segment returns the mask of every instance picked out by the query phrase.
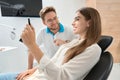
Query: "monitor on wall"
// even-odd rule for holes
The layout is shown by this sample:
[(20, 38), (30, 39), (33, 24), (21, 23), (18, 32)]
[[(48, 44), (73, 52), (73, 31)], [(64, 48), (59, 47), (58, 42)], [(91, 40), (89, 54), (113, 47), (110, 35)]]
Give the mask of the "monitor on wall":
[(39, 12), (42, 8), (42, 0), (0, 0), (1, 11), (1, 15), (4, 16), (15, 16), (18, 17), (16, 16), (21, 17), (39, 17)]

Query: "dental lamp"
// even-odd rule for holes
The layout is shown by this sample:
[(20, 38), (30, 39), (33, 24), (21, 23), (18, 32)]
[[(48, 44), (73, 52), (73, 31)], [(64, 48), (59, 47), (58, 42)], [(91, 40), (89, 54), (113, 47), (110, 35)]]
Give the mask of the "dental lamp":
[(2, 28), (11, 29), (10, 32), (10, 37), (13, 41), (15, 39), (16, 35), (15, 30), (17, 29), (8, 25), (2, 24), (0, 22), (0, 27)]

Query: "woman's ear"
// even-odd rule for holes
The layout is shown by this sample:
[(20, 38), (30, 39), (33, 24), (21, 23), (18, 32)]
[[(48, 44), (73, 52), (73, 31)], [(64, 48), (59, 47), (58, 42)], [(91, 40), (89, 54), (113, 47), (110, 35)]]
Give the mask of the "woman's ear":
[(87, 27), (90, 27), (91, 21), (92, 20), (88, 20), (87, 25)]

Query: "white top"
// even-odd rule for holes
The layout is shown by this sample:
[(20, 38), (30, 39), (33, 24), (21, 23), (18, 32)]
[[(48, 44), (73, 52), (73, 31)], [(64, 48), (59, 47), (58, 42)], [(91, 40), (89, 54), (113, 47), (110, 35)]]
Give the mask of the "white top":
[(30, 80), (82, 80), (88, 73), (91, 69), (98, 61), (100, 57), (101, 52), (101, 48), (97, 45), (99, 44), (94, 44), (87, 48), (85, 51), (80, 54), (76, 56), (68, 62), (62, 65), (61, 64), (64, 57), (65, 52), (70, 48), (82, 42), (83, 40), (74, 39), (72, 42), (62, 45), (59, 49), (55, 55), (52, 59), (50, 59), (44, 55), (41, 59), (39, 64), (38, 69), (32, 76), (27, 79)]
[(63, 27), (64, 27), (64, 28), (63, 32), (58, 32), (54, 35), (49, 32), (50, 33), (46, 32), (47, 27), (40, 28), (42, 29), (40, 30), (38, 35), (37, 36), (37, 43), (41, 49), (43, 53), (47, 55), (47, 57), (52, 58), (54, 54), (55, 54), (59, 47), (60, 46), (56, 46), (53, 41), (55, 41), (53, 40), (57, 38), (58, 39), (66, 40), (70, 40), (70, 41), (75, 38), (75, 36), (72, 31), (72, 29), (70, 29), (70, 27), (61, 26)]

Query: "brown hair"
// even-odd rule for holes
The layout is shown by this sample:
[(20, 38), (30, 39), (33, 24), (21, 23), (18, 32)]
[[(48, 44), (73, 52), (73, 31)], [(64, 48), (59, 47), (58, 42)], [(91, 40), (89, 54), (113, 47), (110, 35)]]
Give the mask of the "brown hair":
[(56, 11), (54, 7), (50, 6), (48, 7), (46, 7), (42, 9), (41, 10), (39, 13), (39, 14), (42, 19), (43, 21), (44, 19), (45, 15), (50, 12), (52, 12), (52, 11), (56, 13)]
[(85, 39), (81, 44), (78, 44), (78, 45), (71, 48), (67, 51), (63, 62), (64, 63), (68, 62), (69, 60), (83, 52), (87, 47), (97, 42), (98, 42), (99, 39), (101, 34), (101, 21), (100, 16), (97, 10), (93, 8), (88, 7), (84, 7), (86, 8), (83, 8), (76, 11), (80, 13), (85, 17), (86, 20), (90, 20), (90, 25), (88, 29), (86, 34)]

